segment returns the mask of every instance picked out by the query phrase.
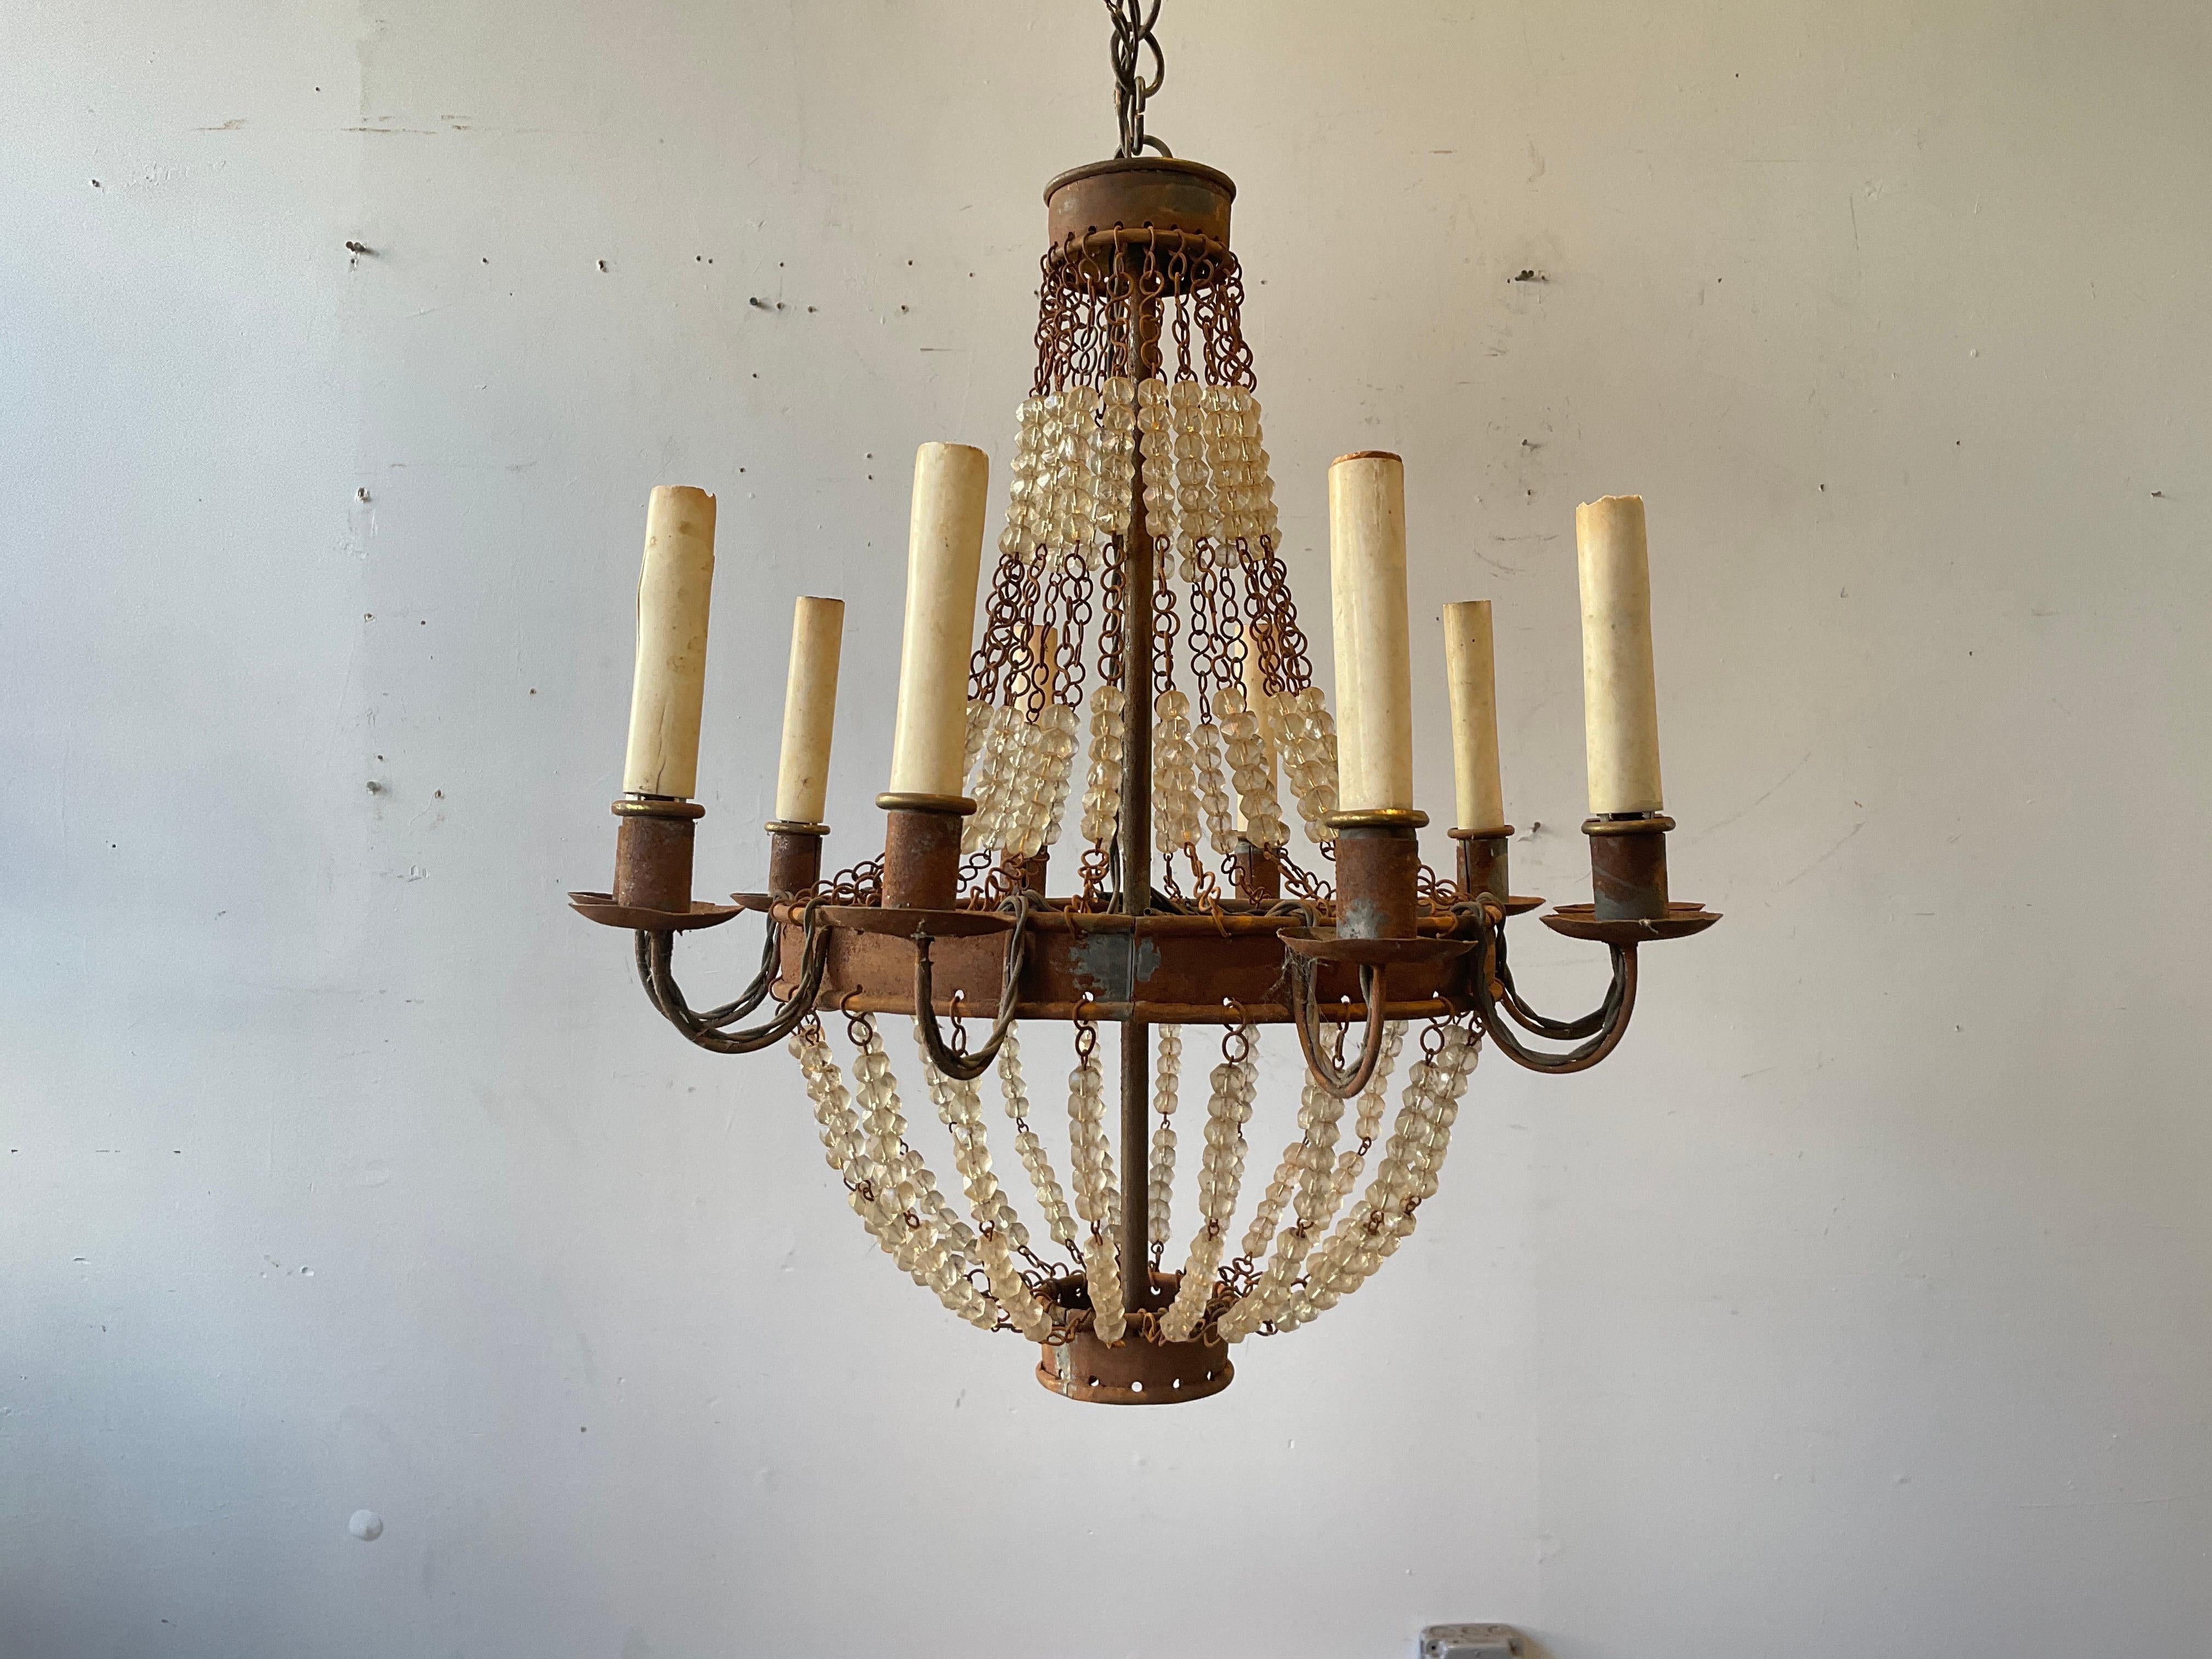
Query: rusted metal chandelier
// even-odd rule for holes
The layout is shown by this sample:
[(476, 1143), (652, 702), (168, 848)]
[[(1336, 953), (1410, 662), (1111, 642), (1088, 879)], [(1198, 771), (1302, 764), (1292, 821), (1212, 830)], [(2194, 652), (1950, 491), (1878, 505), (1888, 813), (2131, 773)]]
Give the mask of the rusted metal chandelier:
[[(716, 905), (691, 898), (696, 782), (714, 520), (714, 497), (688, 487), (653, 491), (641, 585), (635, 684), (612, 892), (570, 895), (583, 915), (634, 933), (638, 970), (651, 1004), (691, 1042), (720, 1054), (787, 1044), (799, 1060), (830, 1164), (885, 1252), (961, 1317), (1040, 1344), (1039, 1381), (1071, 1399), (1151, 1405), (1205, 1398), (1229, 1384), (1232, 1345), (1303, 1326), (1361, 1285), (1405, 1239), (1436, 1185), (1461, 1096), (1485, 1040), (1525, 1067), (1563, 1073), (1596, 1065), (1621, 1041), (1635, 1001), (1638, 945), (1699, 932), (1717, 916), (1668, 896), (1642, 501), (1611, 496), (1578, 508), (1594, 903), (1558, 906), (1543, 921), (1610, 951), (1611, 988), (1580, 1019), (1540, 1015), (1515, 988), (1504, 924), (1543, 902), (1511, 895), (1498, 773), (1489, 602), (1448, 606), (1445, 631), (1457, 782), (1455, 879), (1422, 865), (1413, 803), (1402, 463), (1377, 451), (1342, 456), (1329, 469), (1336, 717), (1313, 677), (1283, 561), (1230, 228), (1232, 182), (1146, 136), (1145, 103), (1163, 81), (1153, 0), (1112, 0), (1120, 153), (1051, 181), (1032, 395), (1020, 404), (1000, 556), (975, 640), (988, 460), (965, 446), (925, 444), (916, 462), (896, 732), (882, 855), (825, 878), (823, 811), (842, 603), (799, 601), (766, 888)], [(1259, 1028), (1292, 1025), (1306, 1066), (1295, 1131), (1240, 1236), (1233, 1229), (1256, 1086)], [(695, 1010), (672, 975), (675, 938), (754, 910), (767, 921), (761, 970), (736, 1000)], [(1182, 1051), (1190, 1029), (1222, 1034), (1207, 1081), (1196, 1226), (1178, 1268), (1168, 1258)], [(1023, 1020), (1073, 1025), (1066, 1188), (1034, 1125), (1018, 1029)], [(948, 1133), (960, 1197), (950, 1197), (915, 1145), (882, 1030), (885, 1015), (912, 1021), (923, 1091)], [(1033, 1237), (993, 1167), (981, 1085), (994, 1072), (1045, 1235)], [(1079, 855), (1066, 897), (1045, 895), (1065, 820), (1088, 709)], [(1119, 1158), (1109, 1133), (1101, 1027), (1119, 1028)], [(1291, 857), (1282, 788), (1334, 881)], [(1387, 1088), (1413, 1028), (1419, 1032), (1394, 1115)], [(989, 1015), (988, 1036), (970, 1043), (964, 1017)], [(841, 1063), (829, 1032), (841, 1024), (854, 1054)]]

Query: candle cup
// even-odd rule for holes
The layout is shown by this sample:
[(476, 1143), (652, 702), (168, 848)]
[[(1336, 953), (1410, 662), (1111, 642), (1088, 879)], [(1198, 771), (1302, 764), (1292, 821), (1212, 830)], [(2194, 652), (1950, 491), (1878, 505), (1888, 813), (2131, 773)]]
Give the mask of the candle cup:
[(975, 810), (975, 802), (966, 798), (891, 793), (878, 797), (878, 803), (887, 813), (882, 889), (883, 908), (892, 909), (948, 909), (957, 902), (961, 860), (963, 819)]
[(1511, 896), (1509, 867), (1509, 842), (1514, 829), (1510, 824), (1480, 830), (1453, 829), (1449, 833), (1457, 848), (1457, 885), (1463, 899), (1472, 900), (1485, 892), (1502, 901)]
[(1418, 935), (1420, 860), (1417, 830), (1427, 822), (1425, 814), (1412, 810), (1382, 810), (1369, 811), (1341, 811), (1330, 815), (1327, 823), (1336, 831), (1337, 936), (1347, 939), (1413, 939)]
[(1656, 920), (1667, 917), (1669, 910), (1665, 833), (1674, 826), (1672, 819), (1658, 813), (1592, 817), (1582, 826), (1589, 841), (1595, 917), (1597, 921)]
[(692, 802), (665, 797), (629, 794), (613, 803), (618, 830), (612, 896), (615, 904), (668, 915), (686, 916), (690, 913), (696, 822), (706, 810)]
[(826, 824), (789, 820), (771, 820), (765, 827), (771, 836), (768, 872), (768, 890), (771, 899), (788, 899), (811, 890), (819, 880), (828, 828)]

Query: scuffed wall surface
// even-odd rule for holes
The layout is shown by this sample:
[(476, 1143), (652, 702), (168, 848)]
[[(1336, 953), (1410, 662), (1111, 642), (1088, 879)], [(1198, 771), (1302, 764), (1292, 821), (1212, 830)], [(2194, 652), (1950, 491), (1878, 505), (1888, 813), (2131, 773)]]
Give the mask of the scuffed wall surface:
[[(924, 437), (1006, 449), (1026, 371), (1044, 178), (1111, 145), (1095, 6), (248, 5), (16, 7), (0, 73), (0, 1652), (33, 1656), (952, 1654), (1395, 1654), (1429, 1620), (1511, 1619), (1565, 1659), (2203, 1651), (2212, 1384), (2199, 850), (2207, 810), (2209, 33), (2192, 6), (1171, 6), (1156, 132), (1239, 179), (1237, 233), (1293, 573), (1324, 617), (1323, 465), (1352, 447), (1397, 447), (1408, 463), (1425, 799), (1449, 803), (1438, 608), (1494, 598), (1517, 884), (1572, 898), (1585, 882), (1571, 507), (1606, 489), (1648, 497), (1676, 887), (1729, 913), (1711, 936), (1651, 954), (1638, 1028), (1604, 1070), (1553, 1082), (1485, 1063), (1420, 1234), (1369, 1290), (1309, 1332), (1251, 1349), (1227, 1395), (1179, 1413), (1083, 1411), (1039, 1391), (1020, 1346), (957, 1327), (873, 1254), (821, 1162), (792, 1065), (693, 1054), (649, 1016), (615, 939), (559, 906), (607, 868), (642, 501), (663, 480), (720, 492), (722, 566), (705, 739), (702, 891), (757, 878), (793, 596), (851, 600), (831, 813), (846, 862), (865, 850), (888, 757), (908, 463)], [(1585, 999), (1595, 964), (1534, 935), (1526, 977), (1553, 1002)], [(1294, 1111), (1279, 1067), (1254, 1136), (1259, 1163)], [(750, 945), (730, 937), (688, 953), (737, 978)]]

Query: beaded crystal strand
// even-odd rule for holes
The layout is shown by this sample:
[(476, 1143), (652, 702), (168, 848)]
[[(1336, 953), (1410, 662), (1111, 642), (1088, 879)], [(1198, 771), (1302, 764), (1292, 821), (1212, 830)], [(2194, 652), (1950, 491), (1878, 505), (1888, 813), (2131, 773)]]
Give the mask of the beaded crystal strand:
[(1382, 1117), (1389, 1104), (1388, 1084), (1402, 1048), (1407, 1023), (1395, 1020), (1386, 1024), (1383, 1049), (1373, 1077), (1359, 1097), (1353, 1127), (1354, 1146), (1340, 1153), (1333, 1181), (1329, 1204), (1332, 1218), (1355, 1186), (1364, 1169), (1366, 1154), (1378, 1133)]
[(1240, 387), (1187, 380), (1146, 380), (1138, 386), (1137, 424), (1146, 462), (1147, 522), (1164, 556), (1162, 563), (1188, 584), (1205, 563), (1233, 568), (1240, 561), (1240, 547), (1252, 549), (1279, 533), (1267, 457), (1261, 442), (1261, 406), (1250, 392)]
[[(1079, 1023), (1079, 1060), (1070, 1078), (1071, 1167), (1077, 1214), (1090, 1230), (1079, 1242), (1093, 1312), (1093, 1332), (1109, 1345), (1121, 1340), (1126, 1328), (1115, 1232), (1119, 1206), (1114, 1188), (1111, 1152), (1104, 1124), (1106, 1104), (1103, 1068), (1096, 1052), (1096, 1027)], [(1131, 1264), (1132, 1271), (1142, 1271), (1139, 1264)]]
[(1174, 468), (1173, 434), (1165, 382), (1150, 378), (1138, 384), (1136, 423), (1145, 468), (1145, 503), (1148, 533), (1153, 538), (1163, 574), (1170, 567), (1178, 544), (1188, 538), (1182, 520)]
[(963, 835), (963, 851), (994, 850), (1016, 857), (1030, 857), (1056, 836), (1059, 817), (1064, 806), (1076, 744), (1077, 715), (1072, 706), (1048, 702), (1033, 721), (1020, 705), (998, 707), (975, 787), (976, 809)]
[(1065, 702), (1054, 704), (1050, 710), (1056, 728), (1053, 742), (1055, 758), (1042, 799), (1042, 830), (1028, 850), (1030, 854), (1056, 844), (1061, 833), (1071, 784), (1074, 757), (1079, 745), (1079, 717), (1074, 707)]
[(1115, 536), (1125, 536), (1129, 529), (1138, 448), (1136, 385), (1127, 376), (1113, 376), (1103, 382), (1099, 426), (1094, 441), (1102, 484), (1096, 516), (1097, 545)]
[(1200, 824), (1200, 807), (1188, 718), (1189, 700), (1184, 692), (1172, 689), (1159, 695), (1155, 702), (1153, 753), (1153, 814), (1156, 851), (1166, 856), (1196, 846)]
[(788, 1048), (801, 1066), (804, 1082), (814, 1108), (827, 1164), (840, 1177), (847, 1176), (862, 1152), (860, 1125), (838, 1066), (817, 1021), (809, 1018), (789, 1040)]
[(1034, 722), (1024, 721), (1024, 742), (1018, 775), (1021, 780), (1018, 797), (1008, 811), (1008, 830), (1003, 850), (1017, 857), (1031, 857), (1056, 838), (1069, 785), (1073, 760), (1078, 748), (1076, 710), (1065, 703), (1049, 702)]
[(1081, 834), (1086, 842), (1098, 846), (1112, 839), (1117, 830), (1121, 812), (1125, 697), (1121, 686), (1108, 684), (1098, 687), (1091, 696), (1091, 730), (1088, 775), (1083, 804)]
[(963, 853), (998, 848), (1004, 840), (1007, 810), (1020, 783), (1015, 768), (1018, 733), (1022, 723), (1018, 710), (1002, 704), (988, 707), (981, 744), (975, 744), (971, 729), (970, 744), (981, 752), (971, 759), (970, 793), (977, 806), (963, 825), (962, 847)]
[(1277, 1329), (1286, 1331), (1306, 1322), (1358, 1288), (1413, 1231), (1419, 1205), (1434, 1194), (1461, 1097), (1479, 1054), (1479, 1039), (1456, 1023), (1435, 1025), (1437, 1050), (1413, 1066), (1384, 1157), (1366, 1193), (1347, 1211), (1310, 1261), (1304, 1280), (1274, 1318)]
[(1042, 544), (1040, 504), (1047, 486), (1044, 481), (1049, 465), (1045, 455), (1048, 424), (1044, 398), (1030, 398), (1018, 405), (1015, 451), (1011, 465), (1007, 512), (999, 544), (1000, 552), (1028, 563), (1038, 558)]
[(969, 1256), (975, 1253), (976, 1237), (951, 1211), (927, 1167), (905, 1143), (905, 1123), (886, 1054), (872, 1017), (861, 1016), (851, 1022), (857, 1049), (853, 1069), (859, 1087), (857, 1115), (846, 1097), (841, 1075), (817, 1026), (802, 1029), (793, 1042), (830, 1157), (840, 1158), (854, 1209), (888, 1254), (919, 1283), (933, 1291), (950, 1310), (984, 1328), (996, 1328), (1001, 1310), (966, 1277)]
[[(1292, 1224), (1273, 1239), (1273, 1251), (1256, 1283), (1221, 1322), (1220, 1330), (1225, 1340), (1236, 1342), (1283, 1312), (1294, 1291), (1299, 1272), (1340, 1207), (1345, 1188), (1340, 1184), (1342, 1166), (1334, 1152), (1346, 1102), (1320, 1088), (1309, 1073), (1299, 1115), (1300, 1138), (1289, 1146), (1242, 1245), (1246, 1257), (1259, 1260), (1285, 1202), (1294, 1200)], [(1378, 1117), (1389, 1076), (1402, 1046), (1405, 1023), (1391, 1022), (1385, 1028), (1375, 1073), (1361, 1097), (1358, 1123), (1365, 1121), (1370, 1099)]]
[(1234, 563), (1234, 545), (1257, 548), (1262, 537), (1274, 538), (1277, 528), (1267, 454), (1262, 445), (1260, 404), (1250, 392), (1231, 386), (1220, 423), (1220, 448), (1224, 460), (1217, 464), (1216, 471), (1232, 479), (1221, 491), (1223, 563)]
[(1042, 1343), (1054, 1328), (1051, 1306), (1030, 1288), (1015, 1265), (1014, 1252), (1027, 1246), (1027, 1229), (1018, 1218), (993, 1170), (977, 1083), (946, 1078), (930, 1060), (918, 1020), (915, 1029), (927, 1087), (952, 1140), (954, 1163), (976, 1226), (976, 1249), (991, 1295), (1008, 1325), (1023, 1336)]
[(1243, 1171), (1246, 1146), (1243, 1127), (1250, 1115), (1257, 1075), (1248, 1029), (1231, 1026), (1224, 1039), (1224, 1060), (1212, 1069), (1203, 1155), (1197, 1184), (1200, 1224), (1192, 1242), (1177, 1293), (1160, 1321), (1161, 1335), (1170, 1343), (1188, 1340), (1197, 1328), (1213, 1292)]
[(975, 775), (977, 763), (983, 751), (991, 729), (993, 719), (993, 705), (984, 700), (970, 698), (965, 704), (965, 727), (963, 771), (963, 778)]
[(1070, 557), (1086, 570), (1100, 568), (1103, 543), (1127, 532), (1136, 454), (1134, 388), (1127, 378), (1114, 376), (1102, 384), (1069, 383), (1055, 393), (1027, 401), (1018, 412), (1017, 454), (1009, 498), (1008, 527), (1000, 538), (1000, 551), (1033, 560), (1041, 549), (1050, 562)]
[(1334, 840), (1335, 832), (1324, 822), (1337, 806), (1337, 746), (1334, 723), (1319, 687), (1308, 685), (1294, 692), (1287, 690), (1273, 696), (1271, 714), (1286, 781), (1291, 784), (1307, 835), (1316, 845)]
[(1020, 1062), (1021, 1048), (1017, 1028), (1010, 1028), (1000, 1050), (997, 1066), (1006, 1113), (1016, 1127), (1015, 1150), (1036, 1193), (1048, 1236), (1079, 1257), (1077, 1231), (1062, 1189), (1042, 1141), (1028, 1121), (1029, 1099)]
[(1170, 1206), (1177, 1139), (1171, 1121), (1176, 1109), (1182, 1049), (1182, 1029), (1177, 1025), (1156, 1027), (1157, 1051), (1152, 1105), (1159, 1120), (1152, 1140), (1147, 1179), (1148, 1243), (1163, 1248), (1169, 1241), (1171, 1230)]
[(1098, 385), (1078, 383), (1063, 387), (1061, 398), (1064, 437), (1060, 451), (1066, 483), (1053, 526), (1053, 544), (1088, 564), (1094, 558), (1103, 501), (1107, 493), (1098, 422), (1103, 400), (1103, 390)]
[(1197, 807), (1202, 813), (1208, 844), (1218, 856), (1225, 858), (1234, 854), (1237, 847), (1234, 820), (1224, 775), (1222, 732), (1220, 727), (1211, 722), (1200, 722), (1193, 735), (1191, 746), (1194, 762)]
[(1266, 732), (1260, 717), (1248, 707), (1243, 685), (1232, 684), (1214, 693), (1214, 706), (1219, 714), (1231, 777), (1243, 821), (1242, 838), (1258, 848), (1281, 848), (1287, 841), (1287, 831), (1281, 817), (1272, 769), (1268, 766)]

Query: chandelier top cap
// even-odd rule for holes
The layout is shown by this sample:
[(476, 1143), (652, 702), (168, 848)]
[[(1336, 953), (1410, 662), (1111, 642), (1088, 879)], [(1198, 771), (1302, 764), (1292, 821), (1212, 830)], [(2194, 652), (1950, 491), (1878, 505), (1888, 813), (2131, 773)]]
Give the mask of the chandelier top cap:
[(1235, 184), (1226, 174), (1204, 164), (1176, 158), (1144, 155), (1106, 160), (1071, 169), (1051, 179), (1045, 191), (1051, 242), (1055, 246), (1120, 227), (1126, 232), (1146, 228), (1193, 235), (1226, 248)]

